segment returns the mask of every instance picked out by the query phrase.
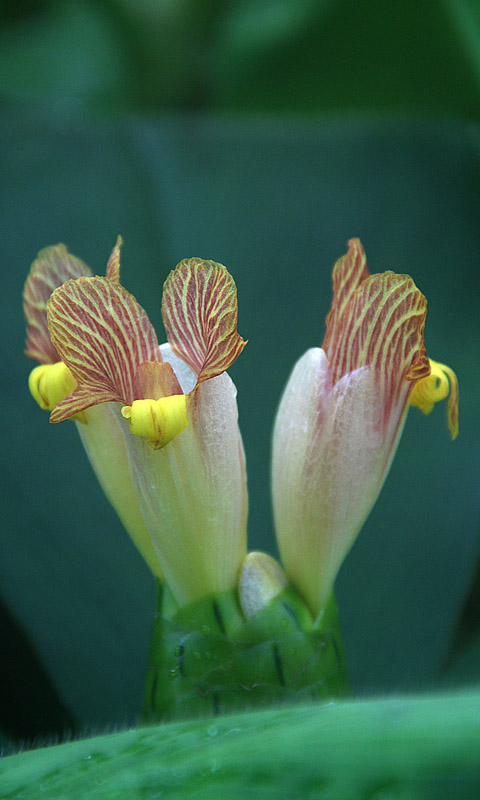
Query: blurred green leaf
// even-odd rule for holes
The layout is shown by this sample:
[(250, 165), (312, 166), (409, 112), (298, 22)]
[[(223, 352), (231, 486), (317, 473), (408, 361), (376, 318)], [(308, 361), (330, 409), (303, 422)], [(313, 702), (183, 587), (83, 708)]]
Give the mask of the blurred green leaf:
[(0, 29), (0, 97), (4, 100), (26, 101), (31, 100), (45, 104), (53, 113), (65, 115), (74, 114), (86, 107), (126, 105), (128, 85), (128, 61), (121, 47), (121, 41), (108, 17), (96, 3), (61, 2), (57, 1), (36, 9), (37, 13), (28, 13)]
[(37, 5), (35, 15), (27, 3), (22, 17), (18, 12), (0, 30), (0, 85), (3, 98), (29, 98), (48, 106), (83, 107), (97, 113), (137, 110), (210, 108), (235, 110), (324, 112), (354, 110), (358, 112), (396, 110), (455, 115), (478, 120), (480, 112), (480, 6), (478, 0), (409, 0), (392, 5), (378, 0), (360, 3), (356, 0), (239, 0), (224, 4), (221, 0), (108, 0), (86, 3), (58, 1)]
[(117, 733), (12, 756), (0, 760), (0, 780), (9, 800), (36, 800), (40, 791), (51, 800), (112, 800), (154, 800), (164, 798), (209, 800), (216, 795), (236, 800), (250, 796), (264, 800), (328, 797), (332, 800), (369, 800), (373, 798), (439, 800), (473, 800), (480, 792), (480, 696), (473, 692), (447, 696), (399, 697), (383, 700), (328, 703), (231, 715), (213, 720), (195, 720)]
[(373, 108), (387, 110), (397, 109), (458, 114), (477, 119), (480, 112), (480, 31), (478, 3), (446, 0), (432, 4), (429, 0), (408, 0), (394, 5), (375, 0), (365, 3), (348, 0), (303, 1), (292, 5), (280, 0), (269, 2), (238, 2), (231, 14), (225, 15), (218, 41), (222, 53), (220, 60), (226, 67), (219, 72), (216, 105), (220, 107), (266, 110), (294, 109), (310, 112), (315, 111), (355, 109), (361, 113)]

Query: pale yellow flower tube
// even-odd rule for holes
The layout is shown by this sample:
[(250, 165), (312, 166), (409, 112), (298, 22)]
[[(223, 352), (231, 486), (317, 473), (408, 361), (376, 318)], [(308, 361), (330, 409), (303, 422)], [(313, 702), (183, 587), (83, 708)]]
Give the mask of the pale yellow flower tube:
[[(236, 585), (246, 552), (246, 525), (248, 508), (244, 451), (239, 429), (235, 386), (228, 374), (224, 373), (199, 385), (195, 391), (193, 403), (189, 405), (189, 425), (162, 449), (155, 450), (141, 437), (130, 434), (127, 445), (131, 474), (139, 504), (159, 562), (172, 593), (180, 605), (207, 594), (227, 591)], [(172, 353), (168, 344), (161, 347), (163, 360), (172, 364), (183, 391), (188, 392), (195, 384), (195, 377), (184, 363)]]

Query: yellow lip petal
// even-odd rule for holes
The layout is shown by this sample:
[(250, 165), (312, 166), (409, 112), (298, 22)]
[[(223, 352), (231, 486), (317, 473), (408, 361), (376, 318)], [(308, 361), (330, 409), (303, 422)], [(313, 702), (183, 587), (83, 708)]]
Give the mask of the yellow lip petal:
[(426, 415), (430, 414), (435, 404), (450, 395), (447, 408), (448, 426), (453, 440), (458, 434), (458, 401), (459, 397), (458, 382), (455, 372), (447, 366), (429, 359), (431, 370), (430, 375), (418, 381), (413, 388), (410, 399), (410, 404), (419, 408)]
[[(57, 362), (53, 364), (42, 364), (33, 369), (29, 375), (28, 384), (30, 392), (40, 407), (44, 410), (52, 411), (57, 405), (74, 391), (77, 385), (75, 379), (67, 366), (62, 362)], [(85, 413), (79, 412), (70, 418), (82, 423), (86, 422)]]
[(43, 364), (33, 369), (29, 376), (28, 383), (30, 392), (40, 407), (45, 410), (51, 410), (62, 400), (74, 390), (76, 386), (76, 382), (72, 374), (66, 365), (61, 361), (54, 364)]
[(122, 407), (122, 414), (129, 422), (130, 431), (135, 434), (146, 438), (148, 443), (155, 449), (161, 449), (188, 426), (187, 405), (187, 396), (182, 394), (165, 397), (158, 400), (146, 399), (135, 400), (131, 405)]

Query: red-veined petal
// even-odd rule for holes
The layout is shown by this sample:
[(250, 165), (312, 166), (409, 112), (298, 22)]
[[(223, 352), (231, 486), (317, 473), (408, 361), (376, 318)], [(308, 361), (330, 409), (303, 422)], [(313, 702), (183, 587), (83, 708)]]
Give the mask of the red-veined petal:
[(333, 342), (339, 334), (342, 324), (342, 319), (345, 309), (353, 294), (363, 281), (370, 276), (363, 247), (359, 239), (355, 238), (348, 241), (348, 252), (337, 261), (332, 272), (333, 296), (331, 309), (326, 319), (326, 333), (322, 348), (328, 355)]
[(134, 387), (135, 399), (147, 399), (157, 400), (164, 397), (180, 394), (182, 394), (182, 389), (179, 383), (172, 366), (169, 363), (156, 361), (154, 362), (148, 361), (141, 364), (136, 372)]
[(84, 262), (69, 253), (64, 243), (42, 249), (38, 254), (30, 269), (23, 291), (23, 306), (27, 327), (25, 353), (26, 357), (37, 360), (43, 364), (57, 363), (60, 359), (58, 352), (51, 341), (48, 329), (46, 308), (48, 299), (55, 289), (70, 279), (91, 275), (90, 270)]
[(328, 355), (334, 383), (350, 372), (367, 365), (375, 369), (379, 389), (383, 398), (386, 421), (394, 404), (404, 392), (404, 382), (417, 380), (430, 374), (430, 366), (425, 352), (424, 333), (426, 314), (426, 300), (409, 276), (396, 274), (389, 271), (368, 277), (354, 292), (344, 309), (335, 340), (331, 343)]
[(106, 278), (115, 283), (120, 283), (120, 251), (123, 244), (123, 240), (121, 236), (118, 236), (114, 247), (107, 263), (106, 274)]
[(59, 353), (62, 360), (70, 369), (77, 382), (78, 386), (73, 394), (61, 401), (52, 412), (51, 421), (58, 422), (92, 405), (112, 400), (130, 403), (135, 399), (135, 377), (141, 362), (161, 359), (155, 332), (146, 313), (133, 296), (120, 285), (105, 278), (95, 277), (69, 281), (54, 292), (47, 305), (48, 324), (52, 341)]
[(232, 277), (224, 266), (215, 262), (194, 258), (183, 260), (170, 274), (165, 282), (162, 303), (162, 314), (168, 340), (173, 350), (195, 373), (199, 383), (222, 373), (229, 367), (242, 351), (246, 343), (236, 331), (237, 319), (237, 300), (236, 287)]

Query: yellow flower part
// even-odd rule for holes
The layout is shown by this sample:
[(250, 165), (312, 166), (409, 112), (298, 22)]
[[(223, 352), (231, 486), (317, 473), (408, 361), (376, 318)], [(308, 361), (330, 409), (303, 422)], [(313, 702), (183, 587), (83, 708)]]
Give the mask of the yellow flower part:
[(187, 405), (187, 395), (181, 394), (164, 397), (157, 400), (149, 399), (135, 400), (132, 404), (122, 407), (122, 414), (129, 422), (130, 431), (136, 435), (145, 437), (148, 443), (155, 449), (161, 449), (188, 426)]
[[(68, 366), (77, 384), (74, 390), (55, 405), (49, 420), (56, 423), (80, 413), (93, 414), (97, 408), (110, 407), (121, 432), (126, 456), (118, 462), (128, 473), (150, 555), (154, 557), (177, 603), (184, 604), (203, 596), (234, 589), (246, 554), (247, 499), (245, 461), (239, 430), (235, 388), (226, 371), (246, 345), (237, 332), (237, 298), (234, 280), (223, 265), (196, 258), (183, 260), (167, 279), (163, 295), (162, 312), (170, 345), (161, 347), (145, 310), (123, 286), (108, 275), (115, 275), (117, 256), (113, 255), (106, 277), (83, 277), (65, 282), (49, 296), (46, 311), (50, 340), (61, 360)], [(117, 499), (118, 495), (113, 469), (108, 472)], [(137, 544), (140, 540), (136, 527), (131, 536)]]
[(430, 414), (435, 404), (450, 395), (447, 408), (448, 424), (452, 439), (455, 439), (459, 432), (458, 419), (458, 402), (459, 394), (457, 377), (454, 371), (446, 365), (429, 359), (431, 370), (430, 375), (417, 381), (411, 393), (410, 404), (419, 408), (426, 415)]
[(54, 407), (74, 390), (76, 386), (76, 382), (70, 370), (62, 361), (52, 364), (43, 364), (34, 368), (29, 376), (28, 384), (30, 392), (40, 407), (44, 410), (53, 410)]
[[(187, 406), (190, 402), (183, 393), (173, 370), (163, 363), (156, 335), (145, 311), (119, 283), (109, 278), (83, 277), (65, 282), (53, 292), (47, 301), (47, 319), (51, 343), (71, 372), (76, 382), (74, 390), (59, 397), (50, 417), (50, 422), (59, 422), (95, 405), (111, 401), (122, 402), (122, 415), (129, 420), (130, 430), (133, 434), (144, 437), (154, 449), (161, 449), (188, 426)], [(237, 314), (237, 299), (235, 283), (225, 267), (217, 263), (200, 259), (185, 259), (171, 272), (165, 284), (162, 303), (162, 314), (173, 351), (192, 371), (196, 378), (196, 383), (189, 395), (203, 382), (219, 376), (232, 364), (247, 343), (236, 332)], [(114, 275), (119, 254), (114, 250), (106, 273)]]

